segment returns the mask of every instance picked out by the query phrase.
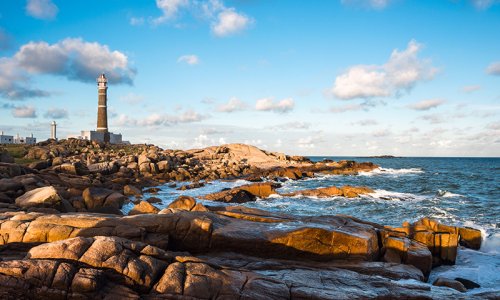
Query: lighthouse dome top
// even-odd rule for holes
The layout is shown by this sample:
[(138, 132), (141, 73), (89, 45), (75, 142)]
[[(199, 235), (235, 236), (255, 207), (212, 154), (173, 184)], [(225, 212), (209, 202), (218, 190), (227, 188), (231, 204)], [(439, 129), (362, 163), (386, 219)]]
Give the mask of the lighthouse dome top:
[(107, 83), (107, 79), (104, 73), (102, 73), (97, 79), (97, 83)]

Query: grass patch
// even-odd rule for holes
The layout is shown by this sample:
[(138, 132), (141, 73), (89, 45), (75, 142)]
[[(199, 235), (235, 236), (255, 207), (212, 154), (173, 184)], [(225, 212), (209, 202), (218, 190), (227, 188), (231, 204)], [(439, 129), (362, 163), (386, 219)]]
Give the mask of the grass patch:
[(6, 150), (12, 157), (16, 159), (20, 159), (24, 157), (25, 156), (27, 152), (26, 147), (25, 145), (17, 144), (8, 144), (1, 147)]

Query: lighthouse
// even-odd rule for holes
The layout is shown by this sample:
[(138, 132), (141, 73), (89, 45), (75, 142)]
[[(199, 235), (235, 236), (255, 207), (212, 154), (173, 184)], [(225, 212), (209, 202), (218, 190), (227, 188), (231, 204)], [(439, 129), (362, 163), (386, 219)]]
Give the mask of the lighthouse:
[(93, 130), (88, 131), (82, 130), (80, 135), (73, 135), (68, 137), (74, 138), (95, 141), (103, 142), (113, 144), (121, 144), (123, 143), (121, 134), (115, 134), (109, 131), (108, 127), (107, 108), (107, 78), (103, 72), (96, 80), (98, 89), (98, 98), (97, 121), (97, 127), (95, 131)]
[(52, 121), (51, 126), (51, 139), (57, 140), (57, 130), (56, 132), (57, 125), (55, 121)]
[(97, 122), (97, 126), (96, 131), (104, 133), (104, 141), (109, 142), (108, 124), (107, 115), (107, 79), (104, 73), (97, 78), (98, 94), (98, 107)]

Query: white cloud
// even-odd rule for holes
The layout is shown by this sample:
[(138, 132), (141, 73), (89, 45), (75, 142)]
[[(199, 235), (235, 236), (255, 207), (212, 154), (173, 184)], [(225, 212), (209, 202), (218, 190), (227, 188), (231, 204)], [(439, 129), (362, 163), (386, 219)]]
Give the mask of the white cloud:
[(181, 113), (173, 115), (157, 113), (154, 113), (142, 119), (135, 119), (130, 117), (126, 115), (120, 115), (117, 120), (115, 124), (116, 126), (131, 127), (141, 126), (142, 127), (170, 126), (175, 125), (182, 123), (190, 123), (199, 122), (210, 117), (209, 115), (201, 114), (192, 110), (187, 110)]
[(168, 21), (176, 17), (180, 9), (189, 5), (189, 1), (187, 0), (156, 0), (156, 4), (158, 8), (162, 11), (163, 15), (159, 17), (154, 19), (153, 22), (155, 24), (160, 24)]
[(425, 111), (435, 108), (441, 105), (447, 101), (443, 99), (426, 99), (428, 100), (424, 100), (408, 105), (407, 107), (414, 110)]
[(240, 13), (236, 12), (234, 8), (229, 8), (223, 10), (218, 14), (216, 22), (213, 23), (211, 27), (212, 31), (216, 36), (223, 37), (233, 35), (242, 31), (249, 27), (249, 26), (253, 21), (248, 17)]
[(58, 7), (50, 0), (28, 0), (27, 4), (26, 9), (27, 14), (33, 17), (40, 19), (50, 20), (55, 18), (58, 12)]
[(378, 122), (376, 120), (372, 119), (363, 119), (365, 120), (361, 120), (354, 122), (350, 123), (353, 125), (366, 126), (373, 126), (378, 124)]
[(378, 129), (380, 130), (376, 130), (372, 132), (372, 136), (375, 137), (385, 137), (390, 135), (391, 134), (390, 130), (386, 129)]
[(220, 105), (217, 109), (217, 111), (222, 112), (232, 112), (245, 110), (247, 108), (247, 104), (235, 97), (232, 97), (227, 103)]
[(346, 105), (333, 107), (331, 107), (329, 111), (332, 113), (342, 113), (350, 111), (357, 111), (366, 109), (363, 105), (359, 104), (350, 104)]
[(487, 68), (486, 72), (491, 75), (500, 75), (500, 61), (496, 62), (494, 62), (490, 64)]
[(199, 63), (199, 57), (191, 54), (192, 55), (184, 55), (179, 57), (177, 61), (177, 62), (189, 64), (187, 65), (195, 65)]
[(215, 135), (230, 134), (234, 132), (230, 130), (221, 130), (214, 128), (203, 128), (201, 131), (202, 134), (207, 135)]
[(407, 49), (400, 51), (397, 49), (393, 50), (389, 59), (384, 65), (359, 65), (348, 68), (346, 72), (336, 77), (334, 85), (329, 92), (339, 99), (348, 100), (358, 98), (367, 98), (397, 96), (403, 92), (411, 90), (418, 82), (426, 80), (431, 80), (437, 72), (436, 68), (432, 66), (430, 60), (426, 59), (418, 59), (418, 54), (423, 47), (413, 40), (408, 43)]
[(481, 86), (479, 85), (472, 85), (468, 86), (464, 86), (462, 89), (463, 92), (466, 93), (471, 93), (477, 91), (481, 89)]
[(277, 102), (274, 102), (272, 98), (264, 98), (256, 101), (255, 109), (259, 111), (272, 111), (280, 113), (286, 113), (291, 111), (294, 107), (295, 103), (293, 99), (292, 98), (288, 98), (281, 100)]
[(376, 9), (382, 9), (389, 5), (394, 0), (341, 0), (341, 3), (345, 5), (354, 5), (366, 7), (370, 7)]
[(442, 115), (436, 114), (428, 114), (430, 115), (426, 115), (419, 117), (422, 119), (428, 121), (432, 124), (439, 124), (444, 122), (445, 121)]
[(36, 109), (32, 106), (17, 106), (19, 107), (14, 107), (12, 110), (12, 115), (17, 118), (36, 118), (37, 116)]
[(44, 115), (45, 118), (56, 119), (68, 118), (68, 111), (65, 109), (53, 108), (51, 108), (47, 110)]
[(495, 4), (499, 4), (500, 2), (499, 0), (470, 0), (474, 6), (478, 9), (483, 10), (488, 8)]
[(122, 83), (131, 84), (136, 72), (130, 65), (126, 55), (118, 51), (111, 51), (108, 46), (97, 43), (86, 42), (78, 38), (68, 38), (54, 44), (49, 44), (45, 42), (30, 42), (24, 45), (11, 57), (0, 58), (0, 93), (7, 98), (14, 99), (48, 96), (48, 92), (30, 88), (29, 84), (31, 77), (36, 74), (47, 74), (63, 76), (70, 80), (94, 83), (95, 79), (101, 72), (105, 72), (111, 83)]
[(111, 51), (106, 45), (102, 45), (96, 42), (86, 42), (79, 38), (68, 38), (51, 45), (45, 42), (31, 42), (22, 46), (19, 51), (15, 54), (14, 58), (21, 67), (30, 73), (40, 73), (66, 76), (68, 79), (89, 82), (94, 82), (99, 73), (105, 72), (108, 79), (114, 83), (132, 83), (132, 79), (136, 71), (130, 68), (127, 56), (121, 52), (117, 51)]
[(242, 13), (236, 11), (235, 7), (226, 7), (222, 0), (209, 0), (205, 1), (191, 0), (156, 0), (156, 5), (162, 12), (162, 16), (150, 19), (153, 25), (158, 25), (173, 20), (184, 11), (188, 11), (197, 18), (210, 23), (211, 30), (214, 35), (220, 37), (225, 37), (234, 35), (248, 28), (254, 21), (253, 19)]
[(297, 141), (297, 146), (300, 148), (307, 148), (309, 149), (314, 148), (318, 145), (316, 144), (320, 144), (324, 142), (324, 140), (321, 135), (318, 135), (314, 136), (308, 136), (303, 138), (299, 138)]
[(311, 123), (299, 121), (294, 121), (296, 122), (289, 122), (273, 126), (269, 127), (269, 128), (277, 130), (285, 130), (283, 131), (292, 130), (305, 130), (310, 128), (311, 127)]

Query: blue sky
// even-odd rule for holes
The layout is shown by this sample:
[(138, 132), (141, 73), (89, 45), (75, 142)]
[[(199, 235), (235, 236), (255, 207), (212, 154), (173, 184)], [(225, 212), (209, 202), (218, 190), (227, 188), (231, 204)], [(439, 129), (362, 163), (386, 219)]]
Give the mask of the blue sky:
[(435, 0), (431, 1), (385, 0), (296, 1), (222, 0), (203, 1), (193, 0), (96, 1), (90, 0), (19, 0), (0, 2), (0, 129), (10, 134), (26, 135), (33, 133), (40, 141), (49, 137), (51, 120), (57, 120), (60, 137), (77, 134), (82, 130), (95, 129), (97, 104), (96, 78), (101, 71), (109, 76), (108, 102), (110, 131), (121, 133), (133, 143), (154, 143), (163, 147), (187, 149), (234, 142), (251, 143), (268, 150), (305, 155), (373, 155), (386, 154), (416, 156), (500, 156), (500, 0)]

